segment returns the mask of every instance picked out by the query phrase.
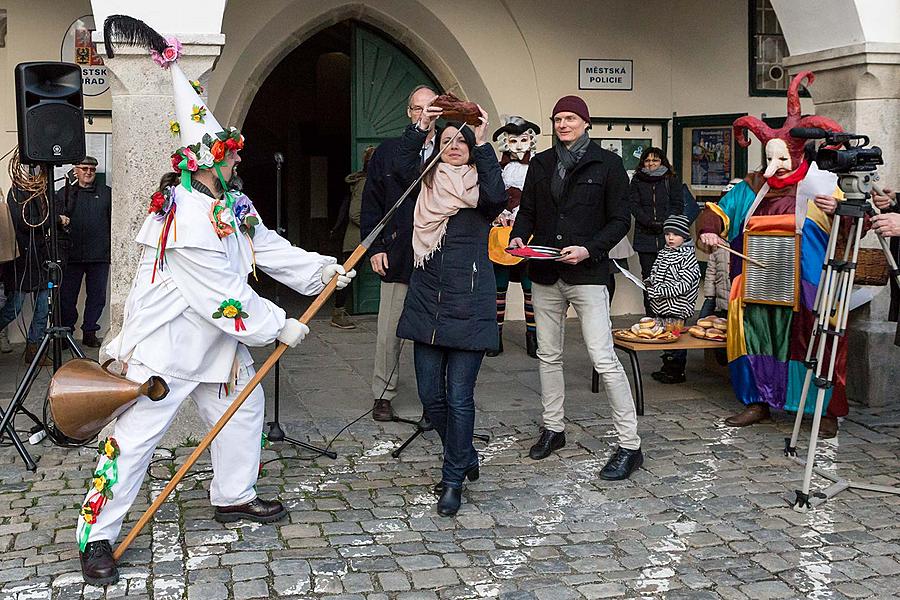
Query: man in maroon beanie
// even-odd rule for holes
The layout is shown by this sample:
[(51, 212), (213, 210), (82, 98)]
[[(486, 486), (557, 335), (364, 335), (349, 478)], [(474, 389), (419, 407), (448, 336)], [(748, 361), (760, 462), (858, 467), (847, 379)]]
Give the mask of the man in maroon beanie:
[(579, 317), (585, 342), (594, 368), (600, 375), (611, 406), (613, 422), (618, 435), (618, 448), (601, 471), (600, 478), (608, 480), (627, 479), (643, 462), (631, 388), (623, 368), (614, 352), (609, 311), (609, 297), (606, 284), (610, 275), (608, 253), (628, 232), (631, 220), (628, 198), (628, 180), (621, 158), (590, 141), (587, 131), (590, 127), (589, 110), (584, 100), (576, 96), (565, 96), (556, 103), (552, 115), (555, 137), (553, 147), (533, 157), (525, 181), (518, 215), (510, 237), (510, 247), (522, 247), (531, 238), (531, 244), (559, 248), (562, 255), (556, 260), (530, 261), (528, 271), (533, 283), (533, 301), (537, 330), (543, 410), (543, 426), (539, 439), (529, 452), (531, 459), (541, 460), (565, 445), (564, 414), (563, 335), (567, 308), (570, 303)]

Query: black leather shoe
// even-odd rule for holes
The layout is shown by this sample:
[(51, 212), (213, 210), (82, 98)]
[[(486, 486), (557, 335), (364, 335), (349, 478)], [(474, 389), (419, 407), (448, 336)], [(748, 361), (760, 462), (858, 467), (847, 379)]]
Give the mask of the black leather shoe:
[(651, 373), (651, 378), (664, 384), (677, 384), (686, 382), (686, 376), (682, 371), (681, 373), (667, 372), (663, 370)]
[(100, 348), (102, 345), (102, 339), (96, 337), (96, 332), (84, 332), (83, 334), (82, 343), (84, 346), (94, 348)]
[(460, 488), (445, 487), (443, 492), (437, 504), (437, 511), (440, 516), (452, 516), (457, 513), (461, 505), (461, 495), (462, 489)]
[(497, 350), (490, 350), (485, 353), (487, 357), (495, 357), (502, 353), (503, 353), (503, 340), (501, 335), (499, 340), (499, 344)]
[(526, 330), (526, 352), (529, 357), (533, 358), (537, 358), (537, 347), (536, 332)]
[[(470, 481), (477, 481), (480, 476), (480, 472), (479, 465), (477, 464), (464, 471), (463, 480), (467, 479)], [(443, 481), (440, 481), (432, 487), (433, 493), (437, 496), (441, 496), (444, 491), (444, 485)]]
[(529, 455), (533, 460), (541, 460), (547, 457), (554, 451), (564, 447), (566, 445), (566, 441), (564, 432), (555, 432), (542, 428), (540, 437), (536, 443), (530, 448)]
[(600, 472), (600, 478), (606, 480), (621, 480), (628, 479), (633, 472), (642, 466), (643, 462), (643, 457), (641, 449), (631, 450), (619, 447)]
[(114, 584), (119, 580), (119, 573), (113, 557), (112, 549), (109, 541), (104, 540), (87, 543), (84, 552), (79, 553), (83, 578), (85, 583), (97, 586), (102, 586)]
[(260, 523), (268, 523), (277, 521), (288, 515), (287, 511), (279, 501), (267, 501), (257, 497), (253, 500), (245, 504), (241, 505), (225, 507), (216, 507), (215, 512), (215, 520), (221, 523), (226, 523), (233, 522), (244, 519)]
[(382, 399), (375, 399), (373, 407), (373, 418), (375, 421), (388, 422), (393, 421), (395, 417), (395, 414), (392, 408), (390, 400)]

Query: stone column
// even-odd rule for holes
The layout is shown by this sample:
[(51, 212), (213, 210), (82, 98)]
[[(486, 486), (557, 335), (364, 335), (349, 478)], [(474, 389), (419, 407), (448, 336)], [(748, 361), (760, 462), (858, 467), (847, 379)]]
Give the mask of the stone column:
[[(870, 136), (872, 144), (882, 148), (885, 164), (878, 169), (883, 187), (900, 188), (900, 43), (868, 42), (791, 56), (784, 61), (791, 71), (812, 70), (817, 78), (810, 89), (816, 108), (816, 113), (836, 120), (848, 131)], [(872, 406), (881, 406), (899, 401), (895, 383), (900, 379), (900, 349), (893, 344), (897, 324), (886, 321), (889, 293), (887, 287), (873, 289), (877, 294), (871, 303), (851, 313), (847, 392), (851, 399)], [(863, 247), (879, 247), (875, 234), (871, 232), (863, 242)]]
[[(104, 58), (111, 77), (113, 168), (112, 252), (110, 313), (111, 335), (117, 334), (121, 327), (124, 306), (140, 254), (140, 247), (133, 241), (147, 214), (147, 205), (163, 174), (171, 169), (170, 155), (179, 147), (179, 139), (169, 131), (169, 121), (175, 118), (171, 77), (168, 71), (156, 66), (145, 49), (122, 47), (116, 51), (114, 59)], [(178, 34), (184, 49), (179, 64), (189, 79), (205, 82), (219, 55), (225, 39), (224, 34)]]

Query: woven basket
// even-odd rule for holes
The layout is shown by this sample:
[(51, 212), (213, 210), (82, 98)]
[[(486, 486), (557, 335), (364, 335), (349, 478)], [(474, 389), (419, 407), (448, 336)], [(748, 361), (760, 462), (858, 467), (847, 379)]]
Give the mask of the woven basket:
[(889, 267), (885, 255), (881, 249), (873, 248), (860, 248), (857, 261), (857, 269), (855, 273), (854, 283), (858, 285), (884, 286), (889, 282)]
[[(858, 252), (857, 265), (854, 280), (854, 284), (859, 285), (882, 286), (887, 285), (890, 277), (888, 264), (883, 252), (880, 248), (860, 248)], [(845, 240), (840, 239), (836, 247), (835, 256), (839, 259), (843, 257), (846, 244)]]

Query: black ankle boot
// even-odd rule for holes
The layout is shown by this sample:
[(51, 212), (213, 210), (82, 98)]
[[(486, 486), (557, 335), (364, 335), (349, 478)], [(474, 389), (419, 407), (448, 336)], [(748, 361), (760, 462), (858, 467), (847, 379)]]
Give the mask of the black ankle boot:
[(440, 516), (452, 516), (457, 513), (461, 505), (461, 487), (451, 487), (445, 486), (437, 505), (437, 511)]
[(532, 331), (526, 330), (526, 352), (529, 357), (533, 358), (537, 358), (537, 345), (536, 332)]
[[(480, 473), (479, 464), (475, 464), (475, 465), (466, 470), (463, 476), (463, 480), (476, 481), (480, 478)], [(439, 497), (443, 494), (445, 486), (443, 480), (434, 485), (432, 489), (434, 494)]]

